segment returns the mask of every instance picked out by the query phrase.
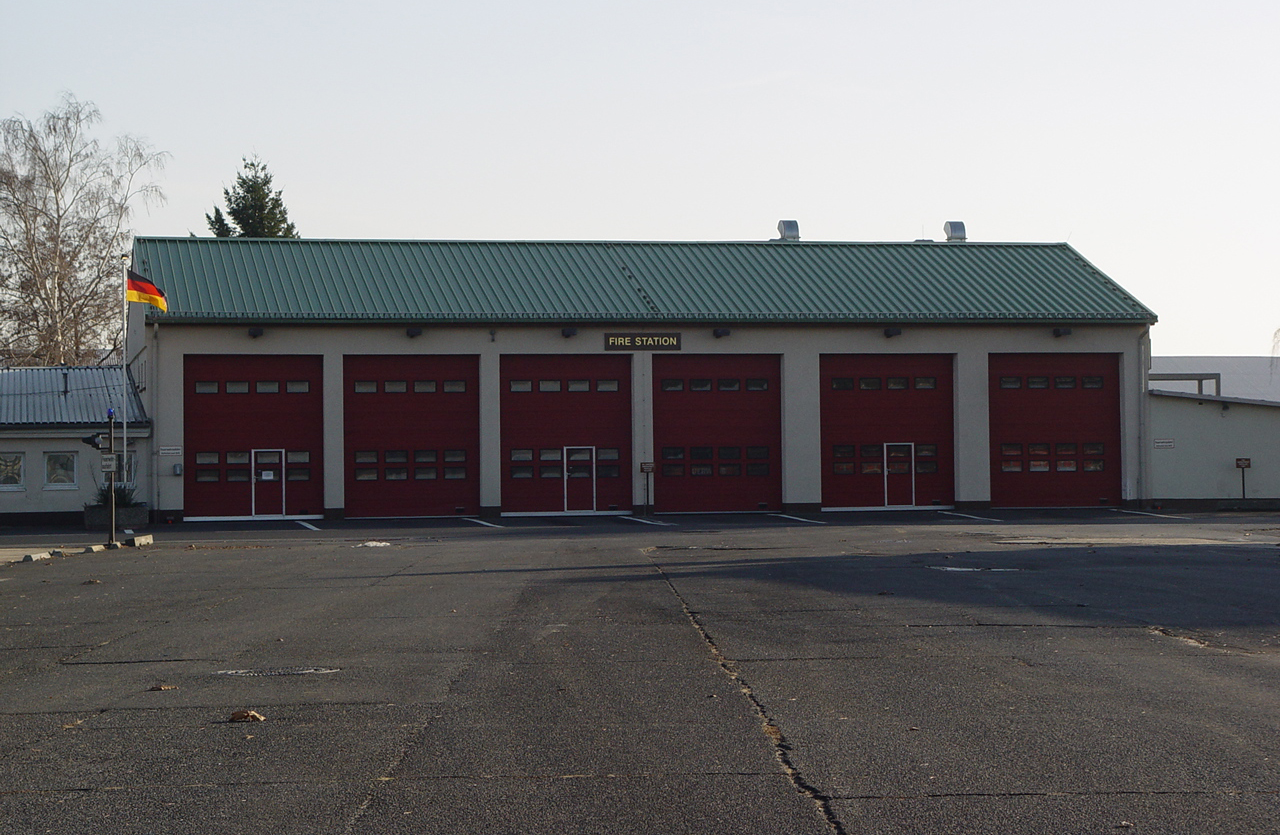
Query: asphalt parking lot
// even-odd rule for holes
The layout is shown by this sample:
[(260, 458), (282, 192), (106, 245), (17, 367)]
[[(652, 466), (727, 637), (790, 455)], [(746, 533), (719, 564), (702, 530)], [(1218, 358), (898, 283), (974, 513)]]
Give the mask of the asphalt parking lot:
[[(0, 831), (150, 833), (632, 833), (1063, 833), (1094, 832), (1227, 833), (1276, 831), (1280, 810), (1280, 516), (1146, 513), (1099, 511), (551, 518), (396, 522), (184, 524), (155, 528), (156, 545), (0, 565)], [(0, 530), (0, 554), (85, 545), (98, 537), (62, 531)], [(235, 711), (254, 711), (262, 721), (229, 721)]]

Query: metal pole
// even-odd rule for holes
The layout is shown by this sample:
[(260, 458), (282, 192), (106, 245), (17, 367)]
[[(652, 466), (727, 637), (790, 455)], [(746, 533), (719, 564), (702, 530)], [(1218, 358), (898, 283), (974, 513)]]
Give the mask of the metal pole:
[[(113, 467), (108, 483), (110, 496), (109, 501), (109, 515), (110, 517), (108, 546), (117, 544), (116, 533), (116, 474)], [(114, 459), (115, 453), (115, 444), (114, 433), (115, 415), (114, 410), (109, 409), (108, 414), (109, 425), (108, 440), (109, 447), (108, 451)]]
[(121, 457), (124, 470), (121, 474), (121, 482), (127, 482), (127, 463), (128, 459), (127, 445), (128, 403), (129, 396), (128, 385), (128, 362), (127, 339), (128, 335), (127, 292), (128, 277), (127, 254), (121, 254), (122, 279), (121, 288), (122, 310), (122, 338), (121, 342), (122, 360), (121, 396), (122, 442)]

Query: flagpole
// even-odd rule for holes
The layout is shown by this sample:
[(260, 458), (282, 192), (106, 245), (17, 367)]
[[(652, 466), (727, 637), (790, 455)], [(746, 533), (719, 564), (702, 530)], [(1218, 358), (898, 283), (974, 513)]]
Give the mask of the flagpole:
[(127, 448), (128, 403), (129, 396), (128, 387), (128, 354), (127, 350), (128, 320), (127, 316), (128, 304), (127, 298), (128, 278), (128, 254), (121, 254), (122, 282), (122, 338), (121, 342), (122, 360), (122, 376), (121, 380), (122, 402), (121, 414), (122, 420), (121, 471), (121, 482), (127, 482), (128, 453)]

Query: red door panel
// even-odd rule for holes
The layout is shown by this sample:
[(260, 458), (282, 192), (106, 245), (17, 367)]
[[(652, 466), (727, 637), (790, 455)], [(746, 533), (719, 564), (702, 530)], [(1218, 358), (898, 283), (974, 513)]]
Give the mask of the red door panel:
[(477, 356), (349, 355), (344, 357), (345, 515), (350, 518), (447, 516), (479, 513), (479, 364)]
[(992, 354), (989, 361), (992, 474), (992, 505), (999, 507), (1057, 507), (1115, 505), (1121, 501), (1121, 455), (1119, 361), (1117, 354)]
[(506, 355), (501, 358), (502, 462), (502, 506), (505, 513), (551, 513), (631, 510), (632, 504), (632, 463), (631, 358), (629, 354), (602, 355)]
[[(184, 515), (189, 517), (271, 515), (319, 515), (323, 513), (323, 439), (322, 356), (188, 355), (184, 359)], [(254, 450), (283, 450), (283, 459), (271, 464), (254, 460)], [(275, 478), (270, 488), (260, 479), (259, 464)]]
[(823, 507), (861, 507), (953, 505), (954, 501), (954, 457), (953, 356), (940, 354), (900, 355), (831, 354), (820, 357), (822, 412)]
[(780, 363), (777, 355), (690, 355), (660, 354), (653, 357), (655, 474), (654, 479), (654, 505), (659, 512), (697, 512), (779, 510), (782, 503)]

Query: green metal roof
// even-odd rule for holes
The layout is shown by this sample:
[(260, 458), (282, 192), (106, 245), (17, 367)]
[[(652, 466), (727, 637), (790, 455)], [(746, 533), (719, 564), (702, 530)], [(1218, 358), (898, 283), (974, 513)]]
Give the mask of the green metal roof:
[(746, 322), (777, 323), (998, 322), (1155, 323), (1155, 315), (1066, 244), (1019, 243), (655, 242), (498, 242), (168, 238), (135, 238), (132, 268), (166, 291), (169, 312), (150, 311), (158, 322), (262, 321), (475, 323), (546, 322)]

